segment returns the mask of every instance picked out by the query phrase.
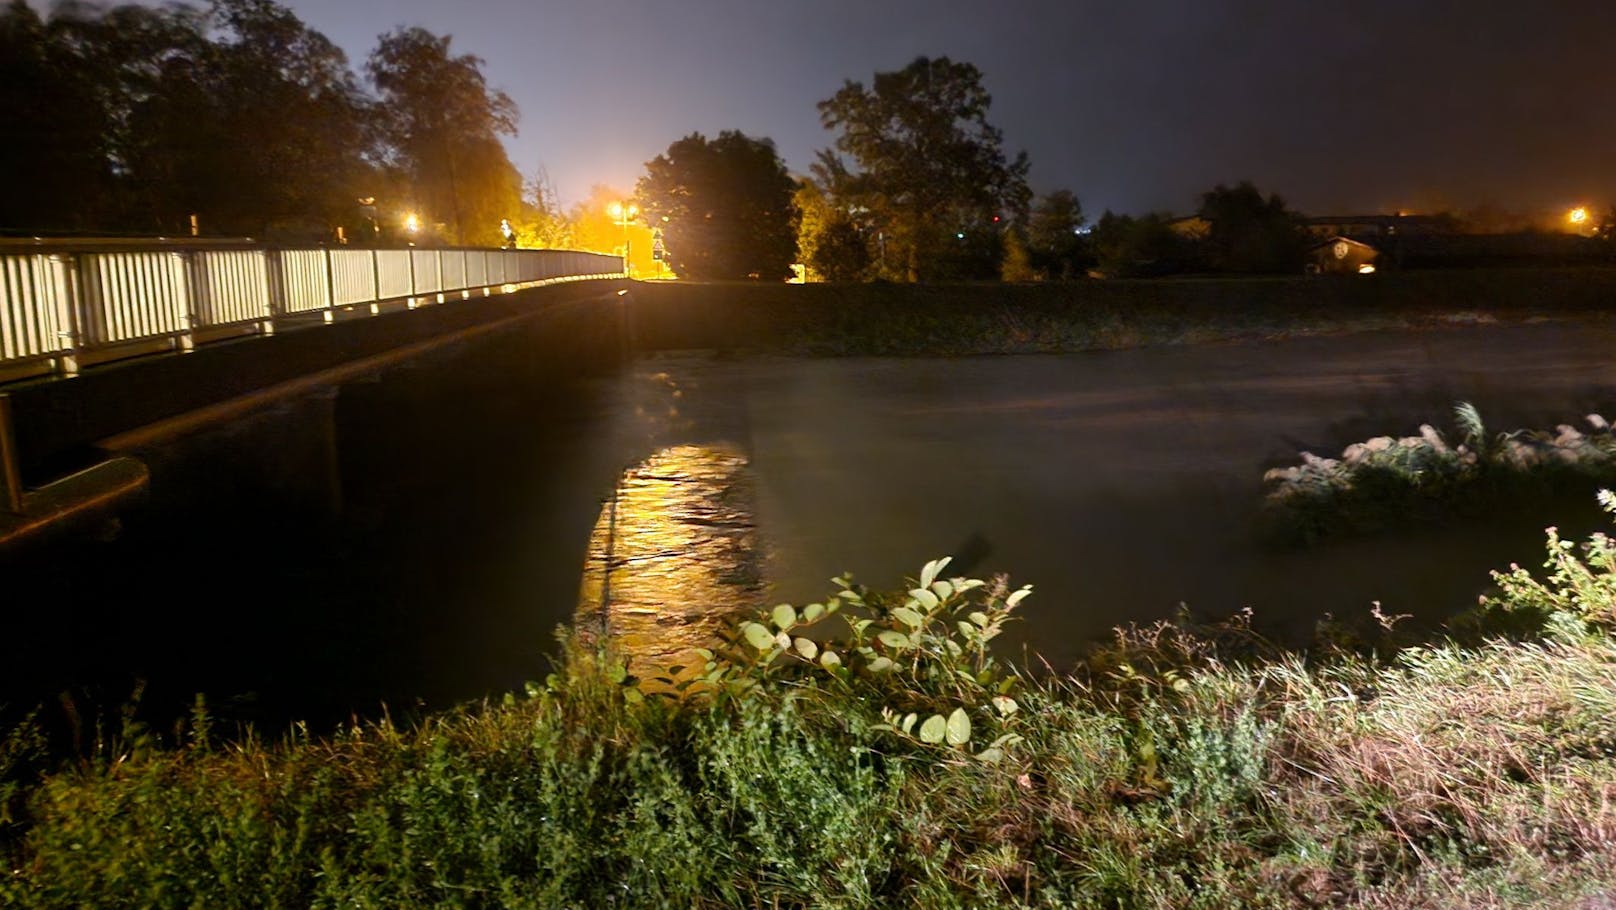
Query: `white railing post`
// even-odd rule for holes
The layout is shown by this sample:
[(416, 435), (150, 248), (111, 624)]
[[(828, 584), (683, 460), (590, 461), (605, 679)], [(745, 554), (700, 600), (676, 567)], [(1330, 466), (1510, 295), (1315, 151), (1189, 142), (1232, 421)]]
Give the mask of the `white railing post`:
[(218, 300), (217, 289), (205, 274), (206, 264), (195, 250), (180, 251), (180, 294), (184, 302), (186, 333), (182, 342), (184, 351), (194, 350), (195, 345), (194, 334), (198, 328), (204, 328), (218, 320)]
[(326, 309), (328, 313), (334, 313), (336, 306), (336, 286), (332, 254), (330, 248), (324, 248), (322, 252), (325, 267), (326, 283)]
[(63, 376), (76, 376), (80, 371), (79, 354), (82, 344), (82, 309), (84, 297), (81, 281), (81, 270), (78, 254), (54, 254), (49, 257), (53, 281), (59, 291), (57, 303), (60, 328), (58, 334), (63, 352), (56, 358), (56, 371)]
[(407, 260), (409, 265), (410, 283), (410, 288), (407, 306), (410, 309), (415, 309), (418, 305), (418, 297), (414, 250), (413, 244), (408, 251)]
[(184, 354), (195, 350), (194, 334), (199, 322), (196, 290), (197, 284), (194, 280), (195, 258), (194, 251), (187, 250), (171, 253), (172, 260), (178, 263), (179, 288), (175, 288), (181, 298), (182, 311), (180, 315), (182, 326), (182, 330), (176, 339), (177, 349)]
[(264, 250), (267, 306), (266, 318), (258, 324), (260, 335), (275, 335), (277, 321), (286, 312), (285, 282), (280, 251), (273, 249)]

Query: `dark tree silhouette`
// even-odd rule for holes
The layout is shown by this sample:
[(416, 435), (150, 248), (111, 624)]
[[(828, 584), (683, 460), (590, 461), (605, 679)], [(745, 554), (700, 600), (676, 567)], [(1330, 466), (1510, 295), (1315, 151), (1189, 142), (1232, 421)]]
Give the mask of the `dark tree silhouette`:
[(391, 163), (405, 178), (427, 222), (442, 222), (453, 242), (499, 244), (499, 220), (520, 215), (522, 182), (497, 137), (516, 133), (516, 107), (504, 93), (489, 88), (482, 73), (483, 60), (473, 55), (452, 55), (449, 36), (439, 36), (419, 28), (405, 28), (383, 35), (367, 63), (367, 70), (381, 95), (381, 123)]
[(1193, 270), (1197, 264), (1194, 242), (1175, 233), (1170, 225), (1170, 218), (1157, 212), (1136, 218), (1107, 211), (1102, 214), (1090, 236), (1093, 251), (1099, 271), (1108, 277), (1148, 277)]
[(0, 13), (0, 173), (6, 174), (7, 190), (0, 197), (0, 232), (21, 232), (85, 229), (105, 218), (111, 175), (103, 139), (106, 129), (93, 87), (73, 69), (71, 56), (37, 13), (23, 0), (12, 0)]
[(1243, 181), (1232, 188), (1221, 184), (1202, 195), (1198, 216), (1209, 224), (1203, 244), (1208, 265), (1217, 270), (1239, 272), (1273, 272), (1300, 271), (1308, 240), (1297, 216), (1288, 210), (1280, 197), (1272, 194), (1265, 198), (1251, 182)]
[[(840, 131), (833, 150), (822, 151), (815, 173), (844, 209), (864, 212), (876, 230), (882, 256), (877, 268), (888, 277), (918, 280), (939, 277), (991, 277), (997, 274), (999, 243), (996, 216), (1018, 224), (1024, 217), (1030, 195), (1025, 182), (1028, 164), (1025, 152), (1007, 160), (1002, 148), (1002, 133), (986, 121), (991, 98), (981, 84), (981, 73), (971, 64), (920, 57), (898, 72), (877, 73), (869, 88), (853, 80), (819, 106), (824, 127)], [(956, 274), (961, 268), (986, 274)]]
[(372, 137), (366, 124), (372, 112), (342, 52), (285, 8), (268, 0), (215, 0), (208, 22), (216, 36), (193, 51), (172, 56), (159, 73), (155, 92), (135, 105), (130, 116), (131, 134), (130, 175), (147, 193), (161, 221), (172, 224), (194, 213), (207, 233), (320, 237), (352, 205), (358, 188), (365, 183)]
[(711, 141), (696, 132), (671, 144), (666, 152), (647, 163), (647, 173), (637, 184), (636, 197), (646, 223), (661, 225), (671, 268), (682, 278), (713, 280), (755, 278), (773, 281), (789, 278), (797, 250), (797, 210), (792, 198), (796, 187), (770, 139), (749, 137), (737, 131), (725, 131)]
[(1032, 268), (1048, 280), (1068, 280), (1082, 275), (1087, 257), (1086, 243), (1080, 231), (1086, 221), (1078, 199), (1071, 191), (1062, 189), (1040, 197), (1033, 206), (1027, 228), (1027, 249)]
[(185, 5), (103, 7), (81, 3), (58, 3), (43, 21), (24, 4), (13, 1), (0, 17), (0, 158), (17, 188), (0, 203), (0, 227), (15, 230), (184, 233), (194, 215), (203, 234), (260, 234), (280, 228), (323, 237), (369, 183), (374, 157), (374, 111), (339, 49), (273, 0), (215, 0), (207, 10)]
[(863, 232), (851, 221), (846, 218), (838, 217), (826, 223), (820, 231), (817, 243), (806, 264), (826, 281), (858, 281), (866, 277), (871, 263), (868, 242)]

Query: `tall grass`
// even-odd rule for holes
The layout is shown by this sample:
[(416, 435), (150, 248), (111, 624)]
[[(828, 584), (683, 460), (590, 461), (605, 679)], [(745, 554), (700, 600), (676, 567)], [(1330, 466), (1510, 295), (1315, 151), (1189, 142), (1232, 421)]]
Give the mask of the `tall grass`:
[(1375, 532), (1423, 520), (1441, 520), (1469, 514), (1488, 504), (1534, 502), (1553, 492), (1576, 488), (1584, 491), (1616, 480), (1616, 437), (1606, 419), (1597, 413), (1584, 417), (1585, 431), (1564, 423), (1549, 431), (1520, 430), (1490, 435), (1479, 413), (1471, 403), (1459, 402), (1455, 408), (1456, 431), (1452, 442), (1430, 424), (1420, 426), (1417, 434), (1398, 438), (1381, 436), (1347, 446), (1337, 458), (1303, 452), (1299, 465), (1272, 469), (1265, 474), (1265, 531), (1272, 539), (1307, 543), (1324, 537)]
[[(1493, 610), (1530, 612), (1542, 632), (1533, 641), (1286, 653), (1259, 639), (1242, 619), (1209, 629), (1170, 622), (1125, 630), (1074, 672), (1037, 678), (996, 663), (974, 642), (1009, 620), (1024, 591), (945, 576), (938, 560), (894, 594), (868, 591), (845, 579), (818, 609), (776, 608), (743, 623), (728, 642), (656, 695), (641, 691), (613, 654), (567, 639), (555, 675), (526, 693), (401, 726), (384, 719), (318, 739), (295, 733), (275, 742), (201, 732), (167, 745), (141, 734), (109, 738), (95, 755), (16, 786), (1, 856), (0, 906), (1029, 907), (1603, 906), (1616, 881), (1616, 544), (1599, 535), (1579, 546), (1551, 538), (1547, 574), (1500, 572)], [(30, 752), (28, 727), (13, 731), (0, 757)]]

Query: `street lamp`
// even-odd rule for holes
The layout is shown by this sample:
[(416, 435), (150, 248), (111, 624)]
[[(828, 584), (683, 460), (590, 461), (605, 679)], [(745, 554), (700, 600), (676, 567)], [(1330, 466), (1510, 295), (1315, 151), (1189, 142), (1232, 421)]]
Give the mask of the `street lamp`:
[(371, 230), (371, 235), (370, 239), (372, 243), (377, 242), (380, 235), (380, 230), (378, 218), (378, 210), (376, 204), (376, 198), (372, 196), (358, 197), (356, 200), (360, 208), (360, 215), (368, 220)]
[(614, 223), (623, 227), (625, 276), (632, 277), (631, 246), (629, 231), (629, 226), (634, 218), (638, 216), (639, 210), (635, 204), (613, 201), (607, 205), (607, 211)]

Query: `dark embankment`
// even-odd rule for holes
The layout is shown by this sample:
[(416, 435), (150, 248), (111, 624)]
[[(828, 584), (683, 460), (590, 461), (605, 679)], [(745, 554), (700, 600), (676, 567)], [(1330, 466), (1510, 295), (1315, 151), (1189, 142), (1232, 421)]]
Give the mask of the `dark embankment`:
[(1587, 268), (1395, 273), (1345, 278), (1280, 278), (1087, 281), (1065, 284), (815, 285), (640, 283), (632, 288), (635, 343), (643, 349), (713, 348), (809, 355), (945, 355), (1079, 351), (1385, 329), (1421, 328), (1553, 318), (1609, 318), (1616, 303), (1616, 269)]

